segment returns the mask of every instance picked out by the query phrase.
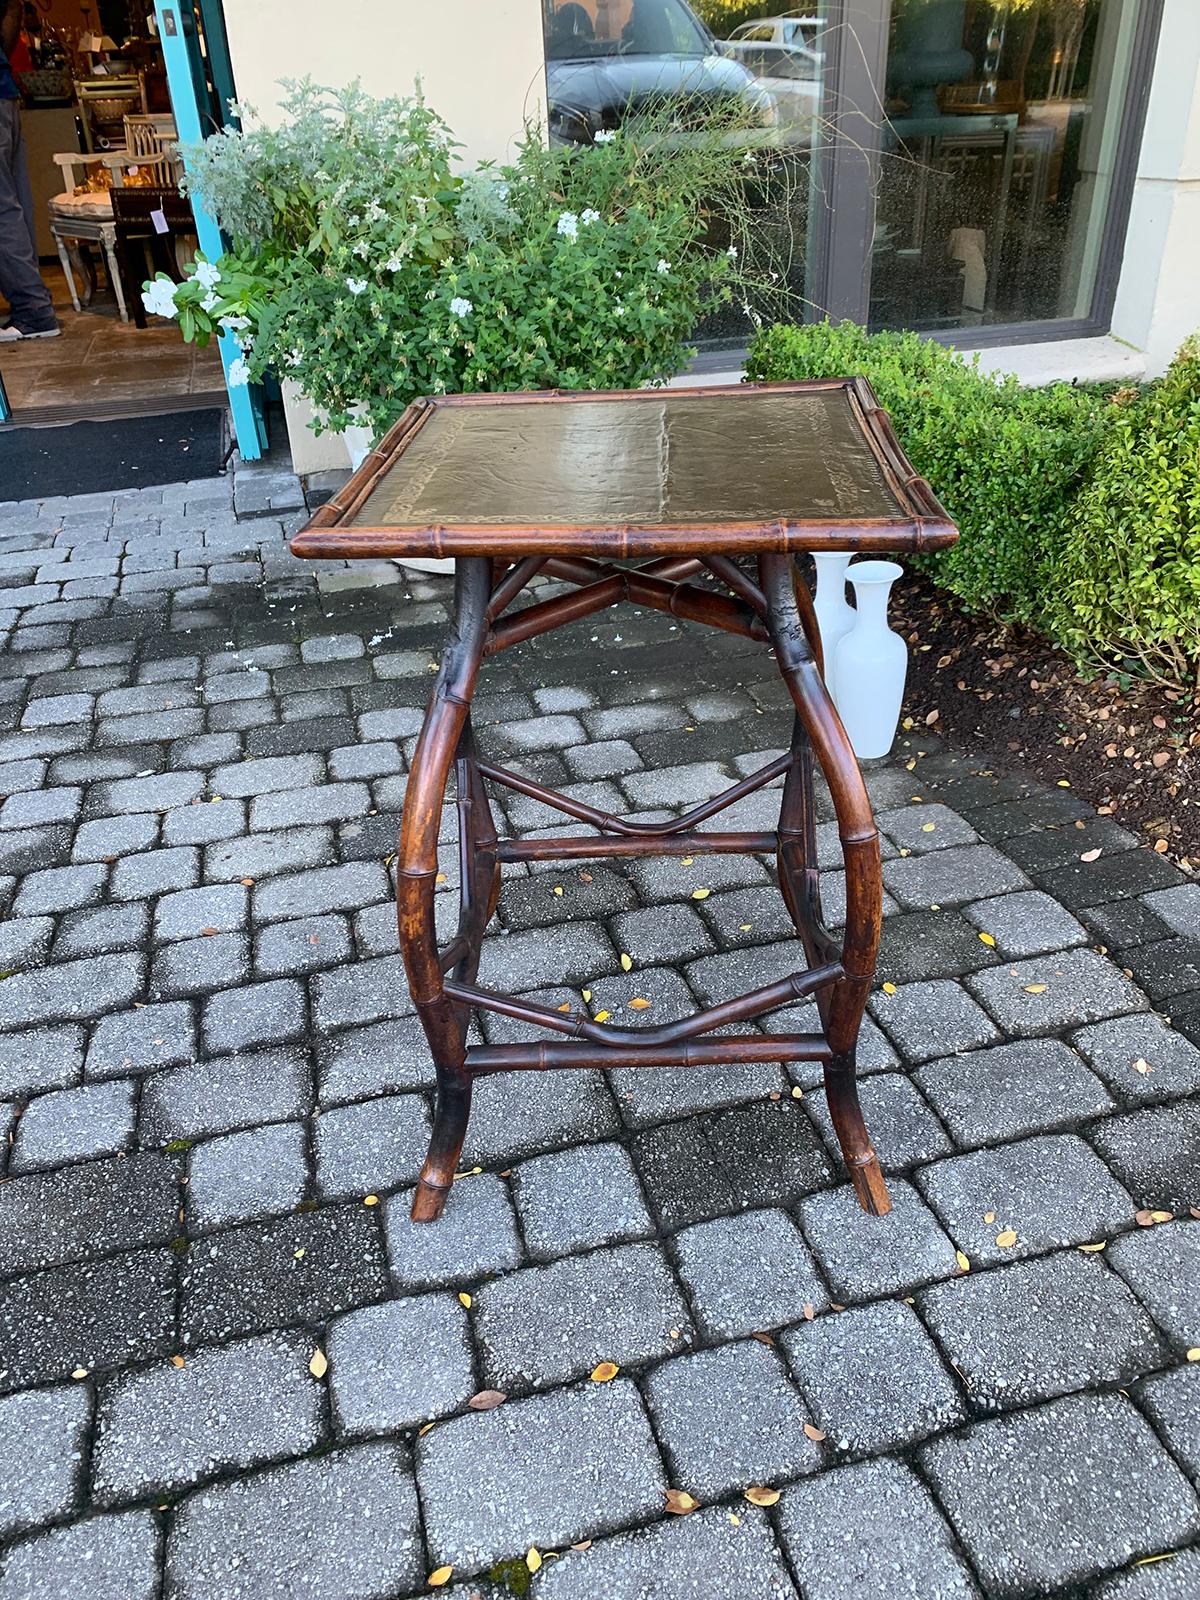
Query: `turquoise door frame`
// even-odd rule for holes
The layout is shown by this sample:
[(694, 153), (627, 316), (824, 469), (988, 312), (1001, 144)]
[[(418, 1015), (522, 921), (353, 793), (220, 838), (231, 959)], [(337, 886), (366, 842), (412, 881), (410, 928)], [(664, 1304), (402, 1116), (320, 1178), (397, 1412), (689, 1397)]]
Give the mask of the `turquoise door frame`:
[[(208, 89), (194, 19), (192, 0), (155, 0), (155, 11), (166, 67), (171, 101), (180, 141), (196, 143), (212, 131)], [(268, 441), (260, 387), (228, 384), (229, 369), (241, 352), (229, 333), (221, 335), (219, 345), (238, 448), (243, 460), (259, 460)], [(220, 61), (227, 70), (214, 74), (221, 93), (228, 75), (228, 55), (218, 8), (205, 4), (203, 14), (208, 30), (206, 41), (215, 61)], [(192, 206), (200, 247), (208, 259), (215, 260), (221, 255), (224, 243), (218, 224), (193, 201)]]

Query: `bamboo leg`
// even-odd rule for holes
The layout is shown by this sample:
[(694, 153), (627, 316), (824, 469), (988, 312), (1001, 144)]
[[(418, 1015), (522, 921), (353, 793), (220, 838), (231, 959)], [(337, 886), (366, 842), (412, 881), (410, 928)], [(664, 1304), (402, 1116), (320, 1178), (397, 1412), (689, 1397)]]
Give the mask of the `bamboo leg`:
[[(760, 584), (766, 600), (767, 620), (781, 673), (789, 688), (803, 729), (828, 779), (838, 821), (846, 870), (847, 915), (842, 952), (843, 977), (832, 987), (820, 1014), (832, 1055), (824, 1070), (830, 1116), (860, 1205), (868, 1214), (883, 1215), (891, 1208), (886, 1185), (862, 1117), (855, 1074), (855, 1048), (873, 973), (880, 931), (882, 893), (879, 844), (863, 779), (842, 725), (829, 698), (810, 644), (804, 611), (797, 599), (793, 561), (784, 555), (759, 558)], [(811, 770), (806, 791), (802, 757), (794, 762), (791, 794), (786, 786), (780, 829), (781, 878), (786, 882), (785, 899), (807, 945), (813, 930), (805, 931), (814, 903), (809, 897), (809, 831), (812, 827)]]
[[(469, 706), (483, 651), (492, 564), (485, 558), (464, 558), (456, 563), (455, 618), (415, 753), (405, 798), (397, 862), (397, 901), (400, 945), (412, 994), (433, 1056), (437, 1078), (435, 1117), (429, 1149), (411, 1206), (413, 1221), (430, 1223), (440, 1216), (458, 1164), (470, 1111), (471, 1081), (465, 1067), (468, 1009), (445, 994), (435, 930), (435, 885), (438, 868), (437, 845), (442, 805), (451, 764), (458, 756), (470, 803), (460, 807), (460, 832), (474, 836), (474, 798), (470, 781), (471, 741), (468, 725)], [(475, 963), (483, 927), (471, 889), (477, 881), (473, 850), (464, 875), (465, 923), (476, 936)], [(473, 957), (469, 948), (460, 965), (469, 965)]]

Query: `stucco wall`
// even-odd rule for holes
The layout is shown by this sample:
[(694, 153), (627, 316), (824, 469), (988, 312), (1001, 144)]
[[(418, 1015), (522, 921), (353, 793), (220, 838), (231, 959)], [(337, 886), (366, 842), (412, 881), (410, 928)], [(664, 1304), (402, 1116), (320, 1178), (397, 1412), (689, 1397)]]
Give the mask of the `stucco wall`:
[(1160, 373), (1181, 341), (1200, 327), (1200, 117), (1200, 4), (1195, 0), (1166, 0), (1113, 322), (1111, 332), (1145, 352), (1148, 372)]
[(419, 74), (429, 103), (451, 124), (467, 162), (507, 157), (525, 122), (545, 114), (540, 0), (340, 0), (224, 0), (224, 12), (238, 96), (269, 119), (277, 106), (278, 79), (311, 76), (318, 82), (341, 86), (357, 78), (374, 95), (409, 94)]

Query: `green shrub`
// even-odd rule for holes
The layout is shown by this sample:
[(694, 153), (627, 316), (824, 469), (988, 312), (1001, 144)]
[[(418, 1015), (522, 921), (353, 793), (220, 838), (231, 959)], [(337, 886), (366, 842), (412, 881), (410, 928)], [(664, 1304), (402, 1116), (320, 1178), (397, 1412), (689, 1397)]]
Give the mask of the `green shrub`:
[(1062, 549), (1052, 622), (1055, 634), (1079, 657), (1124, 658), (1167, 686), (1200, 690), (1200, 338), (1186, 341), (1165, 377), (1143, 390), (1120, 390), (1110, 406), (1105, 438), (1091, 477), (1076, 503)]
[(1043, 627), (1057, 560), (1073, 516), (1073, 504), (1102, 438), (1104, 405), (1096, 395), (1060, 383), (1043, 389), (1023, 389), (1014, 377), (993, 377), (955, 353), (915, 333), (869, 333), (854, 323), (776, 326), (763, 331), (751, 345), (746, 376), (753, 380), (791, 380), (814, 377), (862, 375), (868, 378), (916, 469), (927, 479), (960, 528), (960, 539), (953, 548), (920, 561), (970, 608)]

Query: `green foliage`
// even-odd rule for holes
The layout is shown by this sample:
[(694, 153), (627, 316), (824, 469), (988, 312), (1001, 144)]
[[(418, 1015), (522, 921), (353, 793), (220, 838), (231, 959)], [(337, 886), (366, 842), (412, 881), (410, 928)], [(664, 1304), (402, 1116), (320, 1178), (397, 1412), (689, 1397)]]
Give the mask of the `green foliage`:
[(1094, 395), (1063, 384), (1024, 390), (1012, 376), (993, 377), (953, 352), (914, 333), (869, 333), (855, 324), (777, 325), (758, 335), (751, 348), (746, 375), (754, 380), (859, 375), (867, 376), (916, 469), (928, 479), (961, 531), (955, 547), (923, 560), (935, 577), (971, 608), (1044, 627), (1045, 593), (1072, 516), (1074, 498), (1084, 481), (1102, 435), (1103, 404)]
[(1200, 691), (1200, 338), (1187, 340), (1164, 378), (1142, 391), (1122, 390), (1112, 397), (1104, 443), (1090, 481), (1078, 499), (1062, 550), (1054, 617), (1055, 630), (1078, 655), (1126, 658), (1164, 684)]
[(337, 93), (305, 83), (290, 86), (281, 128), (230, 130), (186, 151), (192, 188), (234, 241), (214, 269), (203, 261), (177, 291), (162, 274), (147, 290), (150, 309), (179, 315), (183, 337), (203, 343), (219, 328), (237, 339), (245, 359), (230, 372), (232, 381), (256, 380), (270, 370), (293, 379), (316, 407), (318, 427), (343, 428), (360, 405), (377, 435), (418, 395), (441, 392), (628, 387), (664, 380), (690, 356), (689, 336), (706, 308), (736, 292), (754, 310), (779, 302), (766, 269), (756, 276), (739, 266), (752, 242), (746, 191), (758, 172), (763, 131), (749, 106), (718, 109), (683, 128), (668, 106), (584, 147), (549, 147), (531, 130), (511, 165), (455, 174), (448, 129), (419, 99), (373, 101), (356, 88)]

